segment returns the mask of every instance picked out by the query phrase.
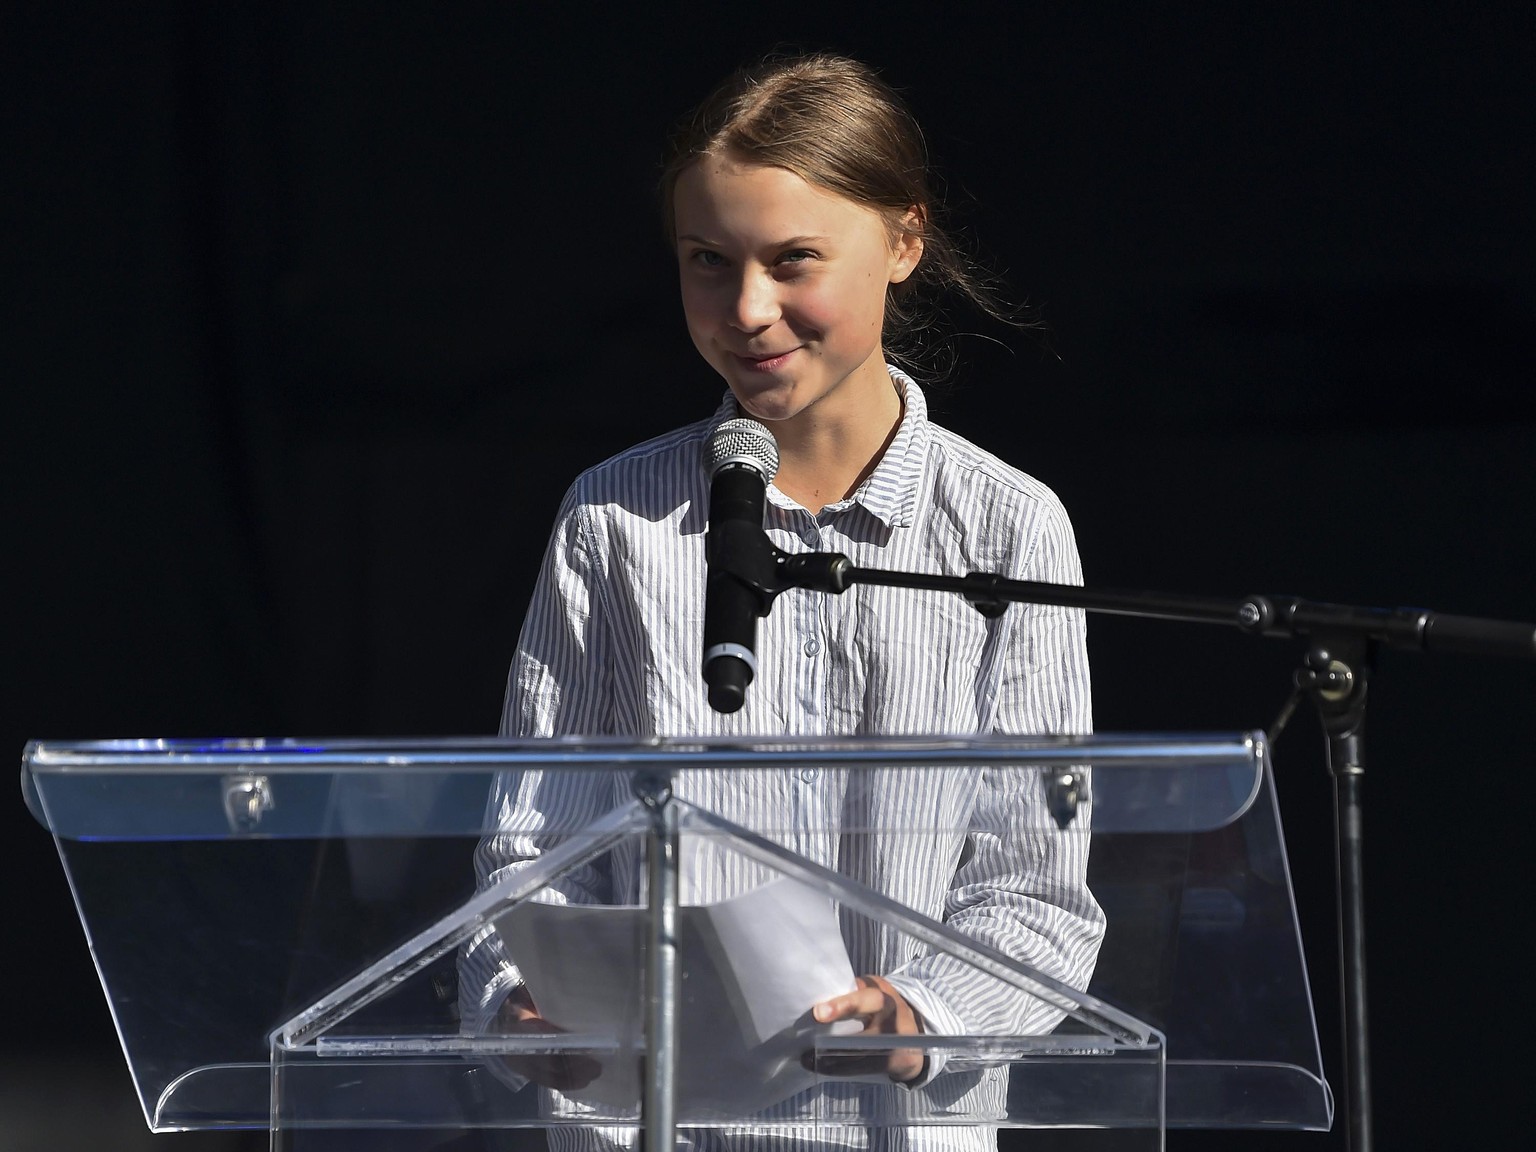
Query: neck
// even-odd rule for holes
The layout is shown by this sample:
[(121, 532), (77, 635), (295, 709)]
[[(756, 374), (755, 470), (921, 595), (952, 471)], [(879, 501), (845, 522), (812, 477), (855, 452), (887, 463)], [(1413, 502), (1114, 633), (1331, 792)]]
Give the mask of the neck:
[(780, 467), (774, 482), (779, 490), (813, 513), (851, 496), (876, 467), (900, 427), (903, 405), (893, 383), (887, 386), (851, 417), (828, 416), (811, 410), (775, 429), (780, 451)]

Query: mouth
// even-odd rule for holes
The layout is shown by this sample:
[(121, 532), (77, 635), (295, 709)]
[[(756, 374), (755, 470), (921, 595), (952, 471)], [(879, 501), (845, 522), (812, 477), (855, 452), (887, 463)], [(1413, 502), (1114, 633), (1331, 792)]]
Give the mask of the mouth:
[(798, 348), (793, 348), (788, 350), (765, 355), (751, 354), (733, 354), (735, 359), (748, 371), (770, 373), (782, 368)]

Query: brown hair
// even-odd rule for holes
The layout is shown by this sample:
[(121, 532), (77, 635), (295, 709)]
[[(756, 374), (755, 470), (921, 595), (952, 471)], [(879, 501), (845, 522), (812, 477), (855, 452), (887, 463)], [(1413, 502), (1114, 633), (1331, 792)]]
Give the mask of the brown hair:
[(931, 371), (942, 371), (953, 354), (932, 341), (934, 325), (944, 316), (943, 297), (950, 292), (992, 317), (1017, 326), (1033, 326), (1018, 307), (1005, 303), (991, 281), (945, 231), (941, 222), (942, 206), (933, 188), (923, 133), (901, 97), (867, 65), (832, 54), (773, 56), (733, 74), (682, 121), (672, 136), (661, 180), (663, 218), (668, 240), (675, 240), (674, 191), (679, 176), (702, 157), (727, 154), (743, 162), (785, 169), (816, 185), (881, 212), (893, 230), (919, 235), (925, 248), (915, 273), (888, 289), (882, 339), (892, 359), (917, 361)]

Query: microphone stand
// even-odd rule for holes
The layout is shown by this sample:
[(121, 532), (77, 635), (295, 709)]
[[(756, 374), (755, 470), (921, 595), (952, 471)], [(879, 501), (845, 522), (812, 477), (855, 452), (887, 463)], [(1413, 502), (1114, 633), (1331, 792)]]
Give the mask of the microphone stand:
[(778, 549), (764, 535), (733, 553), (725, 573), (754, 592), (763, 617), (778, 594), (794, 586), (839, 595), (854, 583), (960, 593), (985, 617), (999, 617), (1012, 602), (1076, 607), (1092, 612), (1197, 623), (1227, 624), (1259, 637), (1308, 637), (1310, 647), (1294, 677), (1294, 691), (1276, 724), (1283, 727), (1299, 697), (1309, 697), (1318, 711), (1327, 739), (1327, 764), (1334, 783), (1336, 868), (1348, 1147), (1357, 1152), (1370, 1152), (1372, 1145), (1366, 997), (1363, 879), (1363, 737), (1368, 687), (1378, 646), (1531, 660), (1536, 658), (1536, 624), (1441, 614), (1419, 609), (1387, 609), (1314, 602), (1291, 597), (1253, 595), (1239, 600), (1140, 591), (1106, 590), (1008, 579), (980, 572), (958, 577), (855, 567), (844, 555), (816, 552), (790, 555)]

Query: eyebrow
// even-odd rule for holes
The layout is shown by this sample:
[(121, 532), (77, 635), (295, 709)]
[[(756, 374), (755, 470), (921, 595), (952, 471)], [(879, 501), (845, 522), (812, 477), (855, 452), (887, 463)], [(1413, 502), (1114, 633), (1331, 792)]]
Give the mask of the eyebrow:
[[(797, 247), (814, 244), (823, 244), (829, 241), (829, 237), (823, 236), (797, 236), (770, 243), (767, 247), (780, 249)], [(713, 247), (719, 246), (718, 242), (699, 235), (690, 233), (677, 235), (677, 242), (687, 241)]]

